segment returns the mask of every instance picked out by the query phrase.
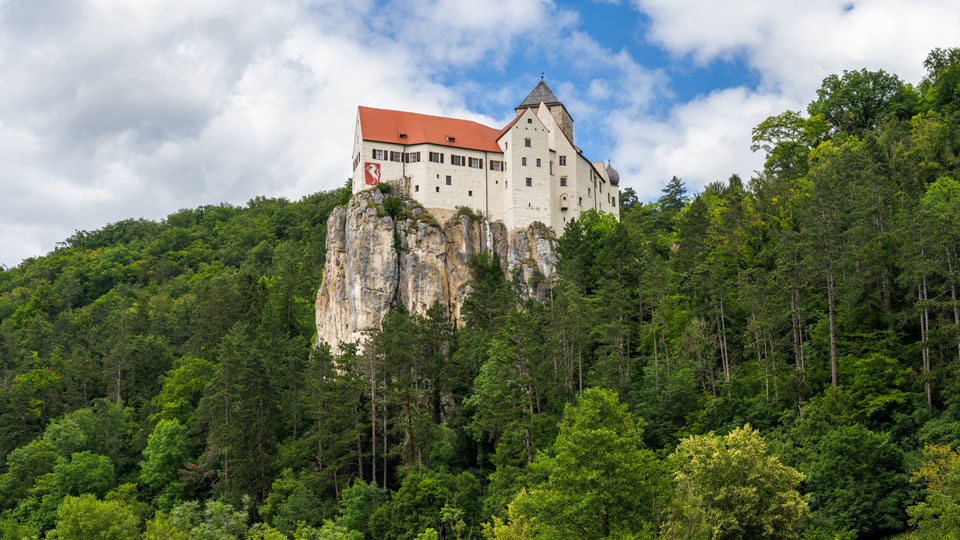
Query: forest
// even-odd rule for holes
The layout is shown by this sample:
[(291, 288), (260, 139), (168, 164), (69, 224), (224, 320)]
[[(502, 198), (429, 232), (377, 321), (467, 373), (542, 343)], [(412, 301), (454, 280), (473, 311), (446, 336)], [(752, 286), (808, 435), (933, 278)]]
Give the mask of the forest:
[(675, 176), (657, 201), (641, 202), (629, 187), (622, 194), (621, 218), (587, 211), (557, 237), (557, 274), (536, 277), (544, 300), (525, 298), (519, 275), (505, 276), (499, 260), (482, 253), (471, 260), (474, 282), (459, 325), (437, 304), (425, 316), (394, 309), (362, 344), (316, 344), (313, 303), (323, 272), (327, 216), (349, 200), (350, 186), (293, 201), (257, 197), (242, 207), (221, 204), (177, 211), (161, 221), (129, 219), (92, 231), (77, 231), (49, 253), (0, 272), (0, 539), (528, 540), (595, 539), (936, 539), (960, 536), (960, 49), (936, 49), (924, 61), (925, 77), (914, 85), (883, 71), (854, 70), (826, 77), (806, 111), (785, 111), (753, 129), (753, 150), (765, 156), (764, 168), (745, 181), (736, 174), (693, 193)]

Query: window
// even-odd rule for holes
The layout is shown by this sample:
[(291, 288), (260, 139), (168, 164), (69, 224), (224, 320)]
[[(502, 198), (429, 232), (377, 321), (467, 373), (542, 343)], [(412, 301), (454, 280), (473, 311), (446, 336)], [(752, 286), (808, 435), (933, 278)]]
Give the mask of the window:
[(390, 161), (398, 162), (402, 161), (402, 154), (399, 152), (395, 152), (391, 151), (390, 154)]
[(530, 118), (528, 118), (527, 121), (528, 124), (532, 124), (532, 119)]
[(560, 178), (560, 186), (567, 186), (567, 177), (564, 176)]
[(561, 155), (558, 159), (559, 159), (559, 166), (566, 166), (566, 157), (565, 155)]
[(385, 158), (385, 151), (383, 150), (374, 149), (372, 152), (372, 158), (376, 160), (384, 160)]
[(532, 147), (531, 140), (530, 138), (525, 138), (525, 147)]
[(473, 194), (472, 190), (468, 190), (468, 196), (471, 196), (472, 198), (472, 192)]
[(469, 158), (469, 167), (474, 168), (481, 168), (483, 167), (483, 163), (481, 159), (473, 157)]
[(419, 185), (415, 185), (415, 192), (419, 192)]
[(509, 142), (507, 141), (505, 141), (504, 146), (504, 150), (507, 150), (509, 146)]
[(538, 158), (536, 160), (536, 167), (541, 167), (541, 160), (542, 159)]
[(456, 155), (452, 155), (451, 158), (451, 164), (457, 166), (461, 166), (465, 165), (465, 160), (464, 156)]
[(526, 186), (531, 187), (532, 185), (532, 178), (529, 177), (525, 179), (526, 185)]
[(415, 163), (420, 162), (420, 152), (414, 152), (412, 153), (407, 153), (403, 154), (403, 158), (404, 162), (411, 163)]
[(582, 206), (582, 197), (579, 197), (578, 200), (578, 205), (581, 206)]
[(444, 162), (443, 158), (443, 154), (438, 152), (429, 152), (429, 161), (437, 163), (442, 163)]
[(553, 161), (550, 161), (549, 166), (549, 171), (550, 175), (553, 175), (554, 173)]
[(399, 133), (399, 138), (401, 139), (405, 139), (407, 138), (407, 134), (403, 133)]
[(452, 185), (452, 178), (449, 174), (445, 177), (445, 181), (446, 185)]
[(503, 169), (503, 163), (502, 161), (494, 160), (489, 160), (489, 169), (491, 170), (498, 171), (502, 171)]
[(436, 185), (435, 190), (438, 194), (440, 190), (439, 186), (438, 185), (437, 187)]
[(450, 142), (455, 142), (455, 137), (451, 136), (447, 136), (447, 141)]
[(590, 188), (587, 189), (588, 193), (588, 196), (591, 196)]
[(616, 199), (614, 196), (612, 199), (612, 206), (616, 207)]
[(522, 157), (522, 166), (526, 166), (527, 164), (527, 159), (526, 157)]

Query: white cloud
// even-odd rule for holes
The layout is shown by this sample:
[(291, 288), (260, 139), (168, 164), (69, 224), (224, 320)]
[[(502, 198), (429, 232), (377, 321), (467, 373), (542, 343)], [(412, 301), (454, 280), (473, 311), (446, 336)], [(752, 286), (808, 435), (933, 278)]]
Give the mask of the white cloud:
[(634, 187), (641, 200), (656, 200), (661, 194), (660, 189), (674, 175), (685, 180), (689, 191), (697, 191), (709, 182), (726, 179), (735, 173), (748, 180), (754, 170), (762, 168), (762, 156), (749, 151), (752, 127), (767, 117), (790, 108), (797, 109), (797, 104), (781, 96), (755, 93), (742, 88), (732, 88), (715, 92), (674, 108), (668, 118), (613, 116), (610, 121), (610, 126), (618, 145), (613, 156), (614, 163), (623, 178), (634, 180), (622, 185)]
[[(159, 218), (179, 208), (223, 201), (241, 203), (257, 195), (296, 197), (342, 185), (349, 173), (349, 157), (356, 105), (365, 104), (491, 120), (473, 113), (458, 93), (434, 80), (441, 70), (503, 60), (515, 39), (523, 39), (547, 18), (562, 29), (575, 21), (575, 15), (557, 10), (549, 0), (511, 1), (506, 19), (501, 4), (442, 0), (376, 5), (370, 1), (284, 0), (251, 2), (176, 0), (166, 1), (62, 0), (49, 2), (0, 2), (0, 177), (0, 264), (10, 265), (47, 250), (77, 229), (91, 229), (128, 217)], [(404, 17), (383, 17), (380, 9), (402, 9)]]
[(691, 55), (699, 62), (741, 56), (762, 75), (764, 85), (795, 95), (808, 96), (825, 75), (848, 69), (883, 69), (897, 74), (909, 81), (917, 80), (922, 74), (921, 61), (933, 47), (955, 45), (960, 31), (960, 3), (955, 0), (919, 0), (908, 2), (897, 0), (808, 0), (713, 2), (698, 0), (634, 0), (635, 6), (651, 18), (649, 38), (678, 55)]
[(845, 0), (806, 0), (717, 2), (705, 0), (633, 0), (634, 7), (650, 18), (647, 39), (666, 48), (680, 65), (688, 58), (700, 66), (717, 61), (741, 61), (760, 75), (757, 88), (731, 88), (715, 91), (688, 102), (675, 104), (664, 119), (652, 119), (642, 114), (612, 115), (609, 121), (617, 134), (615, 157), (625, 168), (625, 185), (631, 185), (645, 198), (657, 198), (661, 188), (672, 175), (682, 176), (694, 190), (736, 171), (745, 179), (762, 165), (762, 156), (749, 152), (750, 130), (765, 117), (790, 109), (802, 111), (815, 97), (823, 77), (849, 69), (882, 69), (915, 84), (923, 75), (922, 61), (933, 47), (956, 46), (960, 30), (960, 2), (936, 0), (876, 0), (852, 2)]

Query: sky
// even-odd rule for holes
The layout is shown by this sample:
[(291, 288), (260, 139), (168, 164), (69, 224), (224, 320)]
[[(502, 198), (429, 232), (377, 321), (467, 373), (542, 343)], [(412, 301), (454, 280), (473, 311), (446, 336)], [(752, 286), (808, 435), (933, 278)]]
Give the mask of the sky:
[(297, 198), (342, 186), (349, 175), (356, 108), (361, 105), (472, 119), (499, 128), (514, 116), (513, 109), (543, 77), (574, 118), (577, 144), (591, 160), (610, 160), (621, 176), (621, 188), (632, 186), (643, 200), (655, 200), (671, 176), (681, 177), (692, 192), (735, 173), (746, 179), (761, 167), (763, 156), (749, 152), (751, 128), (769, 116), (788, 110), (804, 111), (825, 76), (848, 69), (884, 70), (916, 84), (924, 74), (922, 62), (932, 48), (960, 46), (960, 0), (735, 0), (470, 0), (0, 0), (0, 266), (13, 267), (26, 258), (45, 254), (77, 230), (92, 230), (125, 218), (161, 219), (179, 209), (224, 202), (241, 205), (255, 196)]

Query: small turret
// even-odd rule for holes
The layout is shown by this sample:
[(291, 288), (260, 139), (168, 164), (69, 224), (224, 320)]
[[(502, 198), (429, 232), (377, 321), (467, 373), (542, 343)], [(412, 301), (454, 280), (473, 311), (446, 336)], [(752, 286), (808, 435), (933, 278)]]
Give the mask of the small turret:
[(606, 166), (606, 170), (607, 176), (612, 187), (613, 186), (619, 186), (619, 180), (620, 182), (619, 174), (610, 164), (609, 160)]

